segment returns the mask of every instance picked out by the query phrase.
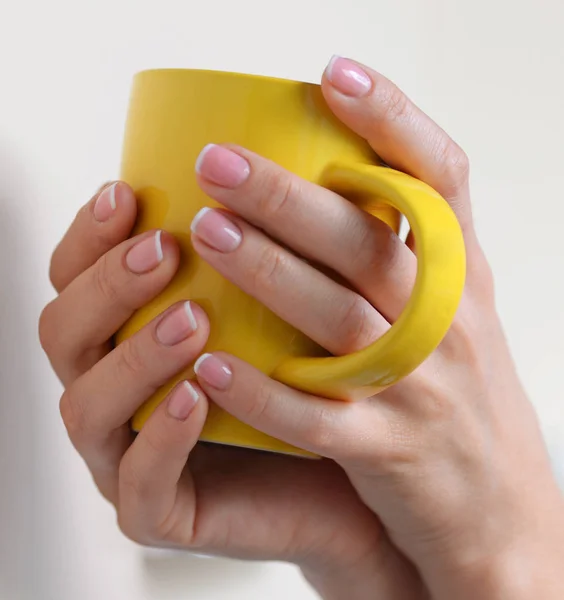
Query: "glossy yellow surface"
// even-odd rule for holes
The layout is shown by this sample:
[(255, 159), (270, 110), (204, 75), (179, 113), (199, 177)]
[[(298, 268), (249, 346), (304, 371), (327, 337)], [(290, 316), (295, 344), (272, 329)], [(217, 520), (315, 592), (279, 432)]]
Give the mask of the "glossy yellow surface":
[[(161, 295), (135, 314), (118, 335), (118, 342), (131, 335), (177, 300), (192, 299), (203, 307), (211, 321), (211, 334), (205, 351), (223, 350), (242, 358), (273, 377), (292, 386), (325, 396), (343, 400), (362, 399), (398, 381), (418, 366), (435, 349), (450, 326), (460, 300), (465, 276), (465, 254), (460, 226), (446, 202), (427, 185), (388, 168), (375, 166), (379, 161), (367, 144), (337, 121), (325, 105), (319, 86), (277, 79), (207, 71), (161, 70), (139, 73), (134, 82), (124, 142), (122, 178), (134, 188), (140, 204), (136, 233), (155, 228), (168, 230), (178, 238), (182, 250), (181, 268), (172, 283)], [(418, 258), (418, 273), (412, 297), (400, 318), (385, 335), (367, 349), (348, 356), (334, 357), (219, 275), (196, 255), (190, 244), (190, 223), (200, 208), (216, 204), (198, 188), (194, 171), (195, 160), (206, 143), (236, 143), (260, 154), (304, 178), (338, 191), (397, 230), (401, 211), (408, 219), (414, 234)], [(279, 452), (309, 454), (255, 430), (212, 405), (202, 436), (202, 440)], [(184, 378), (194, 376), (191, 367), (164, 386), (140, 409), (131, 423), (138, 431), (174, 385)]]

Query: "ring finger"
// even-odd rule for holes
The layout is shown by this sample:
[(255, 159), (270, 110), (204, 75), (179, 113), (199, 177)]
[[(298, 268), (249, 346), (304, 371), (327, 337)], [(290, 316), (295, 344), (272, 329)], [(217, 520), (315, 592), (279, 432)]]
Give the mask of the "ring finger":
[[(169, 234), (153, 231), (125, 241), (102, 256), (95, 264), (77, 276), (45, 310), (43, 320), (51, 331), (50, 337), (57, 340), (50, 357), (54, 366), (64, 383), (72, 381), (109, 350), (106, 343), (137, 309), (153, 298), (169, 282), (176, 270), (179, 258), (179, 251), (174, 239)], [(92, 353), (98, 354), (93, 362)], [(102, 345), (104, 350), (97, 351)]]

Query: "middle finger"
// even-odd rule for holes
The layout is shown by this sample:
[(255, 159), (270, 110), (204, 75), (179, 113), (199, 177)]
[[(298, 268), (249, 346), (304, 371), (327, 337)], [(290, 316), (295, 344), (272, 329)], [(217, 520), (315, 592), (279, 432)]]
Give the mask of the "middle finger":
[(347, 280), (390, 321), (397, 319), (409, 297), (415, 277), (417, 263), (414, 255), (386, 224), (363, 211), (337, 194), (298, 177), (267, 160), (244, 149), (210, 145), (203, 150), (197, 162), (196, 168), (202, 189), (213, 198), (308, 259), (324, 264)]

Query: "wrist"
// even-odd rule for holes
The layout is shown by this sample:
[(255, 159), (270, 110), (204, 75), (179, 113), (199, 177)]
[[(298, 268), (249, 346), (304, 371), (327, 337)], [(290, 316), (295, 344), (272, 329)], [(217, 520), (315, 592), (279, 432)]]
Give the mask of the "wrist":
[(546, 556), (535, 552), (531, 547), (530, 552), (492, 557), (489, 563), (458, 573), (454, 578), (443, 577), (438, 586), (433, 585), (429, 586), (435, 600), (474, 600), (478, 598), (485, 600), (534, 600), (538, 598), (545, 600), (558, 600), (564, 597), (564, 583), (561, 578), (564, 565), (556, 563), (557, 554), (546, 560)]
[(541, 512), (530, 515), (531, 525), (529, 533), (512, 539), (511, 543), (490, 553), (484, 552), (480, 559), (470, 562), (449, 562), (449, 566), (445, 568), (445, 563), (437, 564), (437, 569), (434, 574), (426, 573), (425, 579), (434, 600), (474, 600), (478, 597), (482, 600), (535, 600), (539, 598), (546, 600), (558, 600), (564, 597), (564, 556), (561, 551), (564, 546), (564, 505), (559, 501), (557, 513), (552, 511)]
[(311, 586), (316, 590), (323, 600), (374, 600), (379, 597), (388, 600), (428, 600), (429, 596), (417, 570), (389, 543), (385, 549), (380, 546), (379, 551), (365, 557), (362, 561), (351, 564), (344, 561), (338, 564), (310, 567), (301, 567), (302, 574)]

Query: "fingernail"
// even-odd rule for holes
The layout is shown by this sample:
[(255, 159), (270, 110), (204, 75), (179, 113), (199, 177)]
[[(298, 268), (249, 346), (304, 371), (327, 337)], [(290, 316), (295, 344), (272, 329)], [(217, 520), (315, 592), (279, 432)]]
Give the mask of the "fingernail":
[(99, 222), (105, 222), (111, 217), (117, 208), (116, 197), (116, 188), (119, 182), (115, 182), (100, 193), (94, 205), (94, 217)]
[(228, 188), (235, 188), (245, 182), (250, 173), (250, 164), (242, 157), (229, 149), (213, 144), (209, 144), (203, 148), (197, 160), (195, 167), (197, 173), (206, 179), (220, 186)]
[(228, 388), (232, 379), (232, 372), (228, 365), (222, 360), (211, 354), (203, 354), (195, 363), (194, 368), (195, 374), (211, 386), (219, 390), (224, 390)]
[(128, 267), (133, 273), (140, 274), (146, 273), (157, 267), (163, 261), (163, 252), (161, 238), (162, 232), (159, 230), (152, 236), (145, 238), (130, 249), (126, 256), (126, 263)]
[(185, 421), (191, 413), (199, 400), (199, 394), (195, 387), (188, 381), (184, 381), (174, 388), (168, 401), (167, 408), (169, 415), (175, 419), (182, 421)]
[(355, 63), (350, 60), (337, 56), (333, 56), (330, 61), (326, 69), (326, 76), (330, 83), (339, 91), (347, 96), (358, 97), (364, 96), (371, 90), (372, 84), (371, 79), (367, 73)]
[(242, 234), (239, 228), (229, 219), (222, 213), (206, 207), (200, 210), (193, 219), (191, 226), (191, 231), (211, 247), (223, 253), (228, 253), (233, 251), (240, 245), (242, 238)]
[(157, 325), (156, 336), (160, 343), (166, 346), (172, 346), (184, 340), (196, 331), (197, 327), (197, 322), (192, 309), (190, 302), (185, 302), (166, 315)]

